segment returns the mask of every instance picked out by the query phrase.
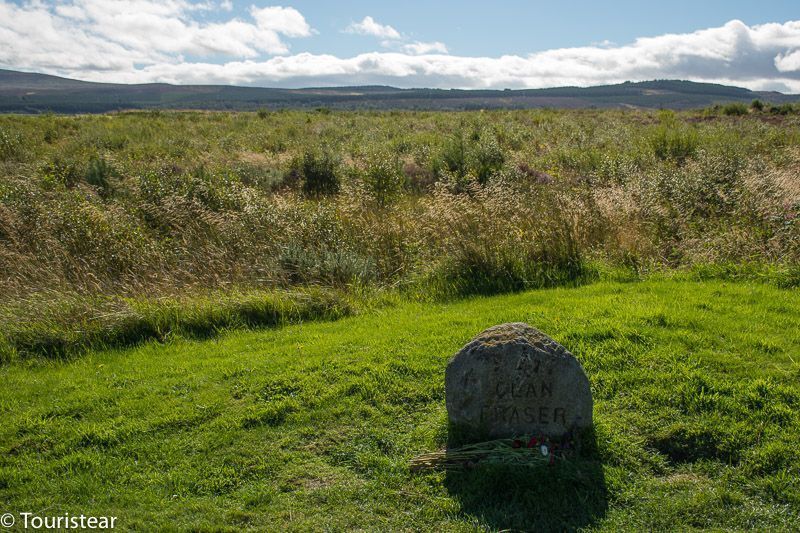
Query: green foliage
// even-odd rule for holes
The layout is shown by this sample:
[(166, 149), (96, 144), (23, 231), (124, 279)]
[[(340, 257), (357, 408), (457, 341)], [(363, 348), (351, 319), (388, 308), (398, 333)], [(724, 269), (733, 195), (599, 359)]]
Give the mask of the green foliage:
[(361, 174), (361, 179), (368, 195), (374, 201), (378, 208), (383, 208), (395, 201), (403, 193), (406, 184), (406, 180), (401, 168), (399, 159), (395, 155), (385, 152), (378, 152), (368, 156), (365, 169)]
[(443, 295), (493, 294), (518, 291), (533, 287), (547, 287), (577, 284), (591, 277), (580, 258), (528, 256), (524, 253), (494, 255), (481, 248), (465, 248), (463, 255), (450, 258), (444, 262), (429, 283)]
[(789, 115), (798, 113), (798, 106), (788, 103), (777, 105), (771, 105), (769, 108), (769, 113), (776, 115)]
[(47, 176), (48, 179), (61, 184), (69, 188), (75, 187), (81, 180), (84, 176), (82, 175), (79, 163), (73, 160), (63, 158), (57, 155), (54, 159), (46, 164), (43, 169), (43, 173)]
[(302, 157), (300, 165), (300, 169), (302, 180), (302, 189), (305, 194), (312, 197), (317, 197), (325, 195), (332, 195), (338, 193), (340, 185), (338, 171), (338, 162), (336, 157), (329, 149), (317, 149), (313, 150), (306, 150)]
[(759, 112), (764, 110), (765, 106), (765, 104), (761, 101), (762, 100), (756, 99), (751, 102), (750, 108)]
[[(9, 508), (120, 516), (124, 529), (417, 529), (796, 530), (800, 495), (797, 445), (800, 397), (796, 357), (800, 250), (800, 199), (795, 182), (800, 159), (797, 106), (786, 104), (751, 113), (615, 111), (413, 112), (276, 112), (268, 114), (137, 112), (98, 116), (0, 116), (0, 404), (5, 417), (0, 431), (0, 498)], [(588, 463), (527, 471), (478, 471), (458, 479), (441, 473), (415, 478), (406, 469), (410, 456), (442, 447), (447, 438), (441, 376), (445, 359), (484, 326), (523, 319), (567, 345), (588, 371), (595, 400), (596, 453)], [(558, 289), (491, 298), (485, 295), (552, 286)], [(333, 323), (308, 323), (352, 314), (357, 309), (365, 314)], [(92, 350), (142, 344), (130, 352)], [(266, 332), (221, 332), (284, 325)], [(610, 276), (625, 283), (583, 283)], [(452, 302), (471, 293), (485, 297)]]
[(675, 124), (664, 124), (657, 128), (651, 137), (650, 142), (654, 155), (661, 160), (670, 160), (682, 164), (696, 153), (699, 143), (699, 139), (697, 134), (693, 129)]
[(9, 161), (17, 158), (23, 153), (23, 142), (21, 136), (17, 133), (8, 130), (4, 128), (0, 128), (0, 161)]
[[(722, 113), (727, 116), (742, 116), (748, 114), (749, 110), (747, 105), (743, 103), (730, 103), (722, 106)], [(757, 107), (751, 106), (755, 109)]]
[(490, 130), (485, 130), (481, 133), (474, 149), (475, 171), (479, 183), (485, 185), (502, 167), (505, 160), (504, 154), (494, 134)]
[(480, 184), (485, 185), (502, 168), (505, 158), (503, 151), (495, 135), (490, 129), (476, 130), (468, 139), (465, 135), (462, 124), (455, 133), (449, 137), (442, 148), (441, 156), (443, 168), (459, 181), (464, 180), (468, 174), (474, 175)]
[(456, 133), (448, 138), (442, 149), (441, 157), (445, 169), (456, 176), (461, 178), (465, 176), (468, 170), (468, 146), (463, 132), (459, 129)]
[(92, 157), (89, 162), (85, 177), (86, 182), (95, 187), (100, 191), (101, 196), (108, 197), (112, 191), (111, 179), (116, 174), (113, 168), (103, 157)]
[(363, 283), (367, 284), (373, 282), (376, 277), (374, 260), (344, 247), (331, 248), (315, 243), (304, 246), (299, 246), (294, 243), (290, 243), (280, 251), (279, 264), (291, 283), (298, 284), (322, 283), (338, 287), (345, 287), (351, 284)]

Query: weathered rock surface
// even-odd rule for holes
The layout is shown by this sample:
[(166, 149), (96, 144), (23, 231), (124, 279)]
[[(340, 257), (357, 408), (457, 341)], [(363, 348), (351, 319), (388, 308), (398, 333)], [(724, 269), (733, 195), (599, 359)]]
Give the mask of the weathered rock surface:
[(452, 358), (446, 369), (446, 405), (450, 424), (451, 442), (460, 443), (479, 440), (541, 434), (551, 437), (560, 437), (572, 431), (592, 426), (592, 400), (589, 382), (579, 362), (570, 352), (540, 331), (524, 323), (508, 323), (488, 328), (477, 336)]

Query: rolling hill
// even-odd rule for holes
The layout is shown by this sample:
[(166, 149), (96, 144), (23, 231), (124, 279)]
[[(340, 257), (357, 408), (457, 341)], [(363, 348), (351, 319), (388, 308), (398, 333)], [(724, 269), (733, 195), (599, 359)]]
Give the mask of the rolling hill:
[(119, 84), (88, 82), (35, 73), (0, 70), (0, 113), (100, 113), (119, 110), (158, 109), (250, 110), (266, 108), (403, 109), (440, 109), (444, 110), (483, 109), (629, 107), (688, 109), (729, 102), (749, 102), (755, 99), (776, 103), (799, 100), (800, 96), (771, 92), (759, 92), (737, 87), (687, 81), (665, 80), (626, 83), (585, 88), (573, 87), (515, 90), (470, 90), (421, 88), (403, 89), (385, 86), (367, 86), (288, 89), (217, 85)]

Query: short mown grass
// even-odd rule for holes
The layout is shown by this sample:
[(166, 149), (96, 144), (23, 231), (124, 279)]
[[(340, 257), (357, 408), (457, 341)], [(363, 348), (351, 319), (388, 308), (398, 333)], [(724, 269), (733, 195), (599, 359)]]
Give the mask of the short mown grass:
[[(470, 530), (481, 529), (568, 530), (582, 528), (605, 530), (795, 530), (800, 528), (800, 303), (797, 290), (750, 283), (655, 280), (630, 283), (603, 282), (577, 288), (546, 289), (506, 296), (473, 298), (446, 304), (402, 303), (333, 322), (307, 323), (260, 331), (230, 332), (209, 340), (165, 339), (125, 350), (95, 351), (70, 361), (27, 359), (0, 366), (0, 511), (18, 513), (115, 515), (120, 529), (169, 530)], [(578, 356), (590, 378), (595, 404), (597, 455), (583, 463), (509, 471), (490, 469), (467, 475), (411, 474), (407, 463), (414, 455), (442, 448), (447, 438), (443, 372), (448, 358), (482, 328), (505, 321), (526, 321), (548, 333)]]

